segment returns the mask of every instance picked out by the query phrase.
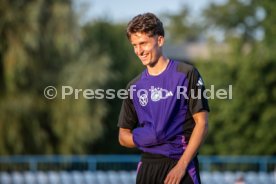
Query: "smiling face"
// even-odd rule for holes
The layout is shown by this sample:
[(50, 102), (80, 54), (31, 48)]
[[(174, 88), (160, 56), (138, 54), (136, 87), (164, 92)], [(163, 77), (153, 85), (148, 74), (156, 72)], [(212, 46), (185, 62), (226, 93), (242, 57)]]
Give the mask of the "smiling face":
[(149, 36), (145, 33), (137, 32), (138, 33), (131, 34), (130, 37), (130, 41), (133, 46), (135, 54), (137, 55), (142, 62), (144, 66), (154, 66), (162, 55), (162, 48), (164, 41), (164, 37), (155, 35), (156, 36)]

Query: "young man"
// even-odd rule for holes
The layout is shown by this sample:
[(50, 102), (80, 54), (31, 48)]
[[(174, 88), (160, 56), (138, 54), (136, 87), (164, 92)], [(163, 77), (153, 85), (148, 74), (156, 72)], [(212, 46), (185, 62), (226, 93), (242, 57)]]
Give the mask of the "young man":
[(135, 17), (128, 23), (127, 32), (127, 36), (133, 47), (135, 53), (146, 68), (143, 72), (128, 84), (129, 97), (123, 101), (118, 123), (119, 129), (119, 141), (121, 145), (129, 148), (136, 147), (143, 151), (141, 161), (138, 165), (136, 182), (140, 184), (177, 184), (181, 183), (186, 184), (200, 184), (197, 156), (197, 151), (207, 135), (208, 121), (208, 113), (209, 109), (207, 100), (202, 96), (204, 88), (203, 82), (197, 70), (191, 65), (171, 60), (164, 56), (162, 52), (162, 47), (164, 43), (164, 31), (162, 23), (153, 13), (146, 13)]

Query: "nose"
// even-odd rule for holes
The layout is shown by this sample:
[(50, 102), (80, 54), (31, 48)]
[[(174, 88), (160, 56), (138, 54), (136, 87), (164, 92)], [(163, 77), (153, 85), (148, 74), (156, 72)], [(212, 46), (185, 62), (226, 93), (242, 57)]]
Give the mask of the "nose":
[(138, 55), (141, 55), (143, 52), (143, 50), (141, 46), (139, 45), (137, 45), (135, 49), (135, 53)]

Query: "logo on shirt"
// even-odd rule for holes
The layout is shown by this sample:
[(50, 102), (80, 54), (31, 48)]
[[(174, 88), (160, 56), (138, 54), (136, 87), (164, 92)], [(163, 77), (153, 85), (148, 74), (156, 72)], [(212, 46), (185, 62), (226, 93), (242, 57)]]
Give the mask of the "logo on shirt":
[(197, 84), (195, 85), (199, 86), (203, 86), (204, 83), (203, 82), (202, 78), (199, 78)]
[(139, 96), (139, 101), (141, 105), (142, 106), (146, 106), (148, 102), (148, 99), (147, 94), (143, 94)]
[(168, 98), (173, 96), (173, 95), (172, 91), (158, 87), (151, 86), (151, 88), (147, 90), (148, 89), (140, 89), (137, 91), (137, 95), (139, 100), (140, 105), (142, 106), (146, 106), (148, 103), (149, 97), (147, 96), (150, 96), (150, 100), (154, 102), (161, 101), (159, 100), (164, 100)]
[(150, 89), (151, 93), (151, 100), (155, 102), (160, 100), (162, 99), (166, 99), (171, 96), (173, 96), (173, 95), (172, 91), (169, 91), (165, 89), (161, 88), (155, 88), (153, 87)]

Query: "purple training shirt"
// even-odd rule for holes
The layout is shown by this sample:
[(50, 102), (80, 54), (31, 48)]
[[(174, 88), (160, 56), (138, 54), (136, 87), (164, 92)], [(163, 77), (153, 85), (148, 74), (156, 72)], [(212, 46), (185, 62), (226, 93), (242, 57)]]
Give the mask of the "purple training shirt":
[[(118, 126), (122, 128), (127, 128), (132, 130), (134, 142), (138, 148), (144, 152), (163, 155), (173, 159), (179, 159), (185, 150), (188, 143), (195, 124), (192, 114), (202, 111), (209, 111), (208, 102), (203, 96), (204, 84), (199, 72), (191, 65), (186, 63), (182, 63), (171, 60), (170, 61), (165, 70), (157, 76), (150, 76), (147, 69), (129, 83), (127, 88), (130, 92), (128, 98), (124, 100), (122, 106), (119, 118)], [(191, 96), (199, 98), (194, 99)]]

